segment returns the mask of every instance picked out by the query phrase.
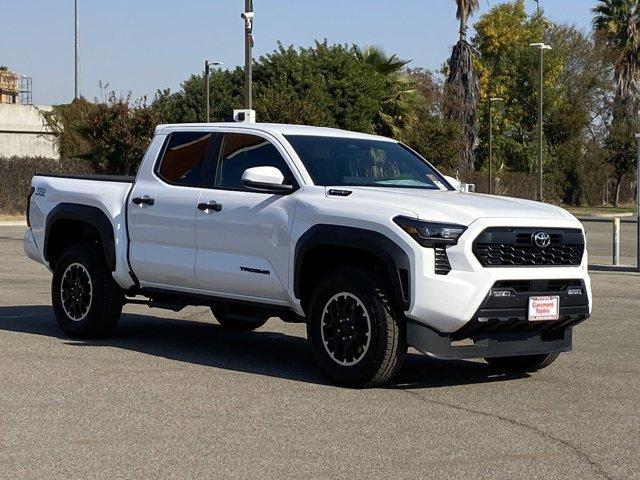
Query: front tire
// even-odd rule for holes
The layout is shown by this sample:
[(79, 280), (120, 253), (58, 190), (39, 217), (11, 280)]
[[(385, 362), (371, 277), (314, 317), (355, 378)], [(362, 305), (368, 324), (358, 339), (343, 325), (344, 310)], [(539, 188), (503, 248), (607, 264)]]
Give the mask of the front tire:
[(83, 338), (95, 338), (107, 336), (115, 329), (119, 320), (124, 302), (124, 294), (115, 282), (105, 261), (101, 250), (92, 245), (76, 245), (66, 250), (56, 264), (52, 282), (52, 303), (55, 317), (61, 329), (70, 337)]
[(403, 316), (393, 304), (384, 282), (367, 270), (352, 268), (344, 268), (336, 271), (323, 280), (310, 303), (307, 326), (308, 339), (315, 358), (322, 371), (337, 383), (356, 388), (380, 386), (389, 381), (401, 368), (407, 353), (406, 326)]
[(503, 357), (487, 358), (485, 359), (491, 366), (501, 370), (522, 373), (526, 373), (535, 372), (545, 368), (552, 364), (558, 357), (559, 353), (552, 353), (550, 354), (533, 355), (525, 356)]

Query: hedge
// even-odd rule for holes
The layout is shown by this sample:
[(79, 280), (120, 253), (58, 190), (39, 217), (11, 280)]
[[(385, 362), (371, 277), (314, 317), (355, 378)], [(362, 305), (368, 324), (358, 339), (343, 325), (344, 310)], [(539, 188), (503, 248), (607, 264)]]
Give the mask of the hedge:
[(24, 213), (26, 206), (26, 196), (32, 177), (35, 173), (52, 173), (65, 174), (94, 173), (92, 167), (86, 160), (74, 159), (53, 160), (37, 157), (12, 157), (8, 158), (0, 158), (0, 212), (6, 214), (13, 214)]

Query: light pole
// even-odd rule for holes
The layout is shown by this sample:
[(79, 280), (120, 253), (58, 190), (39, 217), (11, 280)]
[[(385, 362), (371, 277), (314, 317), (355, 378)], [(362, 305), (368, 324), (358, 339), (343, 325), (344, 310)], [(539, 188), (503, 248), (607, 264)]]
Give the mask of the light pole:
[(206, 122), (209, 123), (210, 121), (210, 67), (212, 66), (223, 65), (223, 63), (218, 61), (213, 61), (205, 60), (204, 62), (205, 68), (204, 72), (205, 78), (205, 91), (206, 113)]
[(245, 84), (244, 88), (245, 108), (249, 110), (253, 109), (252, 100), (252, 48), (254, 44), (253, 35), (252, 35), (254, 19), (253, 0), (245, 0), (245, 10), (241, 15), (245, 22)]
[(636, 165), (636, 208), (638, 209), (636, 213), (636, 219), (638, 223), (636, 225), (636, 238), (637, 242), (636, 255), (636, 268), (640, 273), (640, 133), (636, 133), (636, 137), (638, 144), (638, 162)]
[(79, 78), (80, 74), (79, 67), (79, 37), (80, 33), (79, 14), (79, 6), (78, 4), (79, 0), (75, 0), (74, 4), (75, 12), (75, 38), (74, 42), (75, 58), (75, 72), (74, 95), (74, 99), (77, 100), (80, 98), (80, 93)]
[(543, 74), (544, 62), (544, 50), (552, 50), (552, 47), (543, 43), (532, 43), (530, 46), (537, 49), (539, 54), (538, 103), (538, 147), (538, 184), (537, 201), (543, 201), (543, 88), (544, 86), (543, 82), (544, 78)]
[(494, 102), (503, 101), (503, 99), (498, 97), (491, 97), (489, 100), (489, 182), (489, 194), (491, 195), (493, 192), (493, 135), (493, 123), (492, 106)]

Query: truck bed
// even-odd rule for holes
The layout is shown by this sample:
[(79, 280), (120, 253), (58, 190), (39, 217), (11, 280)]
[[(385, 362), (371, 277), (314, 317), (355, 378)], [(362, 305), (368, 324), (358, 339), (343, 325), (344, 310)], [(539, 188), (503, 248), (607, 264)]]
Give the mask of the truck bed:
[[(116, 266), (114, 277), (124, 287), (134, 284), (129, 272), (127, 255), (128, 245), (126, 215), (126, 203), (134, 182), (134, 177), (105, 175), (83, 174), (76, 175), (50, 174), (45, 173), (33, 175), (31, 185), (34, 189), (29, 208), (29, 216), (34, 243), (39, 254), (42, 257), (47, 229), (47, 220), (55, 209), (63, 208), (90, 207), (104, 215), (113, 227), (115, 246)], [(45, 259), (40, 257), (39, 261), (46, 264)]]
[(44, 173), (36, 173), (33, 177), (44, 177), (63, 178), (84, 180), (97, 181), (119, 182), (128, 183), (133, 183), (135, 180), (135, 176), (113, 175), (87, 174), (66, 174)]

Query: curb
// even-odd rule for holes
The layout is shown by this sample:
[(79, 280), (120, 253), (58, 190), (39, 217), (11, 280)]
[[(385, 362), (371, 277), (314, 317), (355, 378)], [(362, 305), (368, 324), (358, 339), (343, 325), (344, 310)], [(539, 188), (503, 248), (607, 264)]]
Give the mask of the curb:
[(627, 215), (623, 216), (617, 215), (610, 216), (577, 216), (576, 218), (581, 222), (607, 223), (611, 223), (616, 218), (620, 218), (621, 223), (637, 223), (636, 215)]
[(640, 275), (636, 266), (616, 266), (609, 264), (591, 264), (587, 267), (590, 273), (614, 273), (623, 274)]

